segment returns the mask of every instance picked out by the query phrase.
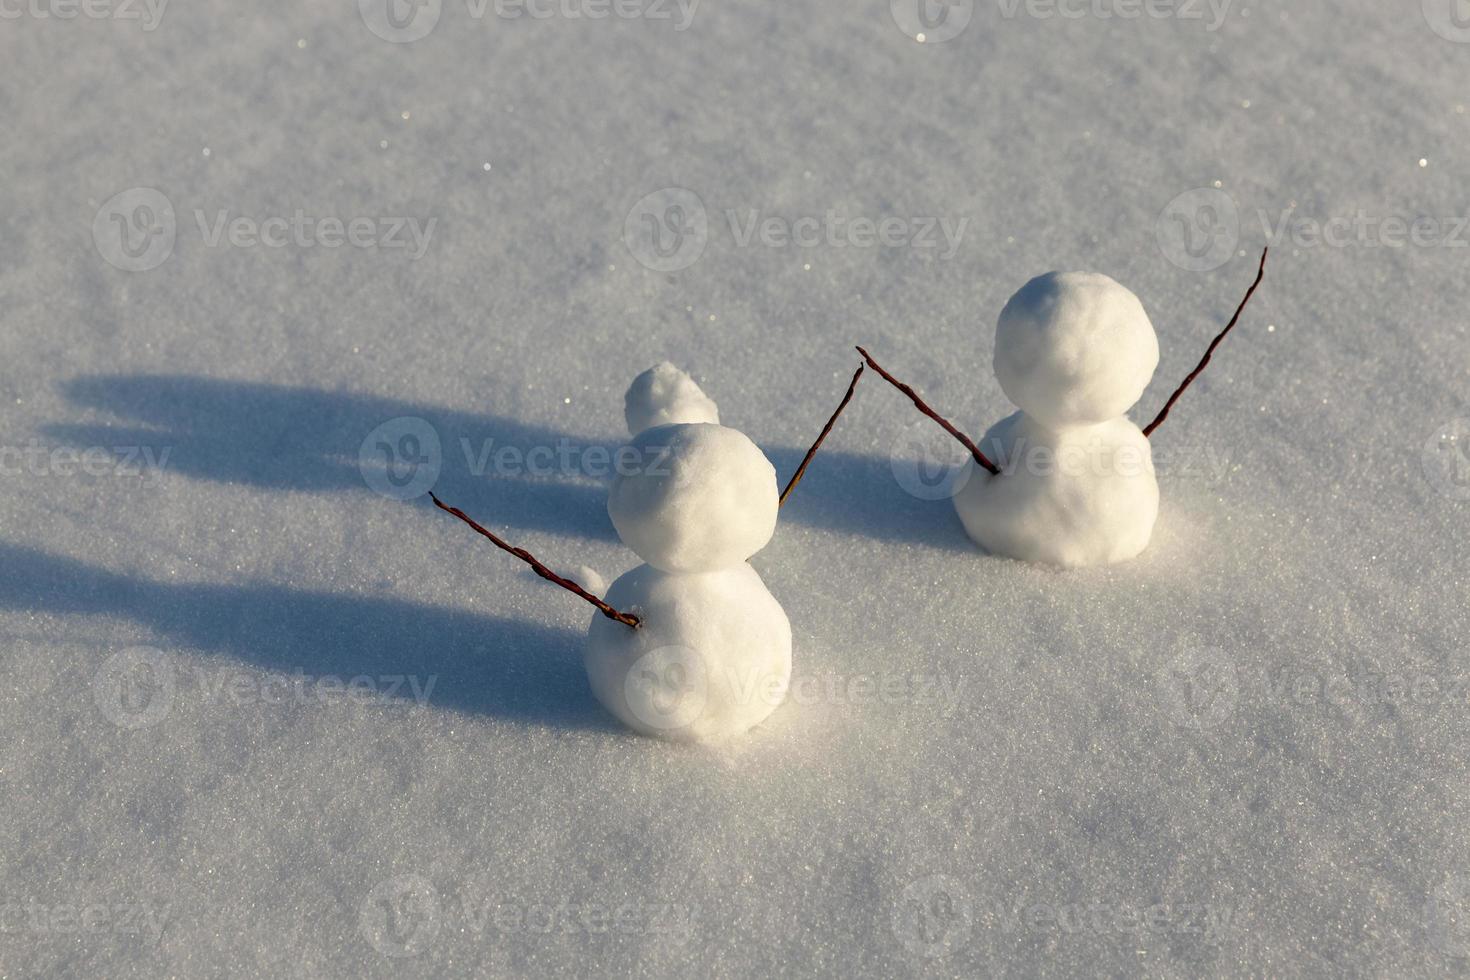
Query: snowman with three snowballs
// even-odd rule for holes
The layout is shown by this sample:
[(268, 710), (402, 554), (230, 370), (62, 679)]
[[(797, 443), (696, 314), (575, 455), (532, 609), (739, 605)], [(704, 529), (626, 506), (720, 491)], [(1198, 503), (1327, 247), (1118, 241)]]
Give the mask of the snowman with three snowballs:
[(609, 490), (608, 512), (621, 539), (645, 562), (616, 579), (605, 597), (609, 604), (640, 619), (636, 629), (602, 615), (593, 615), (583, 659), (594, 694), (616, 717), (637, 731), (669, 739), (705, 741), (738, 734), (761, 722), (784, 700), (791, 675), (792, 634), (786, 614), (748, 562), (774, 535), (779, 504), (775, 469), (765, 455), (743, 432), (719, 424), (718, 408), (689, 376), (666, 362), (639, 375), (625, 395), (625, 414), (637, 464), (620, 470)]

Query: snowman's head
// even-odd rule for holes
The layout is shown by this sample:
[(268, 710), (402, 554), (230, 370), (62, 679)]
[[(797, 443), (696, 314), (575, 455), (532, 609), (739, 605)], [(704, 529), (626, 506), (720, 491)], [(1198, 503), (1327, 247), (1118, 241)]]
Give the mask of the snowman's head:
[(1137, 296), (1106, 275), (1081, 272), (1053, 272), (1033, 279), (1012, 297), (1000, 315), (995, 340), (994, 369), (1001, 387), (1014, 404), (1042, 424), (1052, 429), (1097, 424), (1123, 415), (1138, 401), (1158, 365), (1159, 351), (1156, 333)]
[(689, 375), (668, 361), (663, 361), (636, 376), (625, 394), (625, 418), (631, 435), (635, 436), (648, 428), (676, 423), (719, 422), (718, 408)]
[(779, 505), (775, 469), (760, 449), (742, 432), (713, 423), (685, 423), (659, 426), (642, 431), (619, 454), (617, 472), (609, 491), (608, 512), (621, 539), (648, 564), (668, 572), (701, 572), (736, 567), (764, 547), (774, 533)]

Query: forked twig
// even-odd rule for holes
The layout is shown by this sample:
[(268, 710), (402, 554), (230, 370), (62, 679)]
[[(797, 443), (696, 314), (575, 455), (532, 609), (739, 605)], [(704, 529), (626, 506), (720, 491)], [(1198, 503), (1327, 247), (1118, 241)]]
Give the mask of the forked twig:
[(1266, 261), (1270, 246), (1263, 249), (1257, 276), (1229, 322), (1213, 339), (1199, 363), (1172, 394), (1156, 417), (1142, 430), (1143, 436), (1148, 437), (1159, 427), (1169, 414), (1170, 410), (1183, 393), (1203, 371), (1210, 361), (1213, 353), (1229, 332), (1234, 328), (1263, 278)]
[(537, 575), (577, 595), (593, 605), (605, 616), (635, 629), (639, 627), (641, 620), (636, 615), (619, 612), (605, 601), (592, 594), (575, 582), (558, 575), (524, 549), (514, 547), (476, 522), (462, 511), (444, 504), (431, 490), (429, 494), (436, 507), (452, 515), (489, 540), (496, 546), (527, 563)]
[(878, 364), (874, 358), (862, 347), (858, 345), (857, 349), (869, 365), (887, 381), (908, 397), (920, 412), (936, 422), (963, 445), (971, 454), (978, 464), (995, 476), (1001, 473), (1000, 468), (987, 458), (976, 444), (957, 428), (927, 405), (911, 387), (899, 381)]
[(857, 384), (864, 371), (864, 365), (860, 364), (854, 374), (843, 398), (808, 451), (788, 483), (781, 493), (778, 502), (778, 507), (784, 505), (788, 497), (799, 483), (812, 460), (852, 398)]

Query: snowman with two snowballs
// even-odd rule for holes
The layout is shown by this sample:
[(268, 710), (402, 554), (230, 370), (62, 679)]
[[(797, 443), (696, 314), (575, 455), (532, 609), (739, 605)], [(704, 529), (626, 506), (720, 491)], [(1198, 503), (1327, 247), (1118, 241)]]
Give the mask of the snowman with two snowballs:
[(764, 720), (785, 698), (791, 675), (792, 634), (785, 612), (747, 561), (770, 541), (777, 523), (778, 491), (774, 467), (752, 440), (735, 429), (720, 425), (717, 407), (688, 375), (665, 362), (639, 375), (624, 397), (634, 465), (620, 466), (609, 491), (608, 512), (621, 540), (645, 562), (616, 579), (605, 596), (608, 603), (639, 618), (637, 629), (594, 614), (586, 641), (584, 662), (594, 695), (620, 720), (638, 732), (680, 741), (712, 741), (744, 732)]
[(1020, 410), (989, 428), (980, 445), (1001, 472), (992, 475), (970, 460), (953, 503), (970, 537), (991, 553), (1064, 567), (1110, 564), (1134, 558), (1148, 546), (1158, 509), (1159, 494), (1147, 435), (1124, 414), (1138, 401), (1158, 365), (1160, 349), (1154, 329), (1137, 295), (1104, 274), (1079, 272), (1051, 273), (1031, 280), (1009, 300), (998, 320), (993, 365), (1001, 389)]

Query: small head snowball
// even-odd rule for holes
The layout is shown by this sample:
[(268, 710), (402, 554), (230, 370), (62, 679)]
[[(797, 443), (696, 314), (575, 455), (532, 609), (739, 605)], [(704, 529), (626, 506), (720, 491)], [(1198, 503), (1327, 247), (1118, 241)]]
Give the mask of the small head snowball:
[(621, 539), (648, 564), (670, 572), (702, 572), (737, 566), (764, 547), (774, 533), (779, 508), (775, 469), (759, 448), (742, 432), (714, 424), (675, 424), (645, 430), (632, 440), (631, 451), (620, 450), (618, 471), (609, 490), (608, 512)]
[(686, 373), (665, 360), (635, 377), (625, 395), (625, 418), (631, 435), (636, 435), (651, 427), (680, 423), (719, 423), (718, 407)]
[(1012, 297), (1000, 315), (995, 340), (994, 369), (1000, 385), (1011, 401), (1033, 418), (1051, 428), (1097, 424), (1123, 415), (1138, 401), (1160, 360), (1157, 335), (1137, 295), (1104, 274), (1078, 272), (1053, 273), (1033, 279)]

